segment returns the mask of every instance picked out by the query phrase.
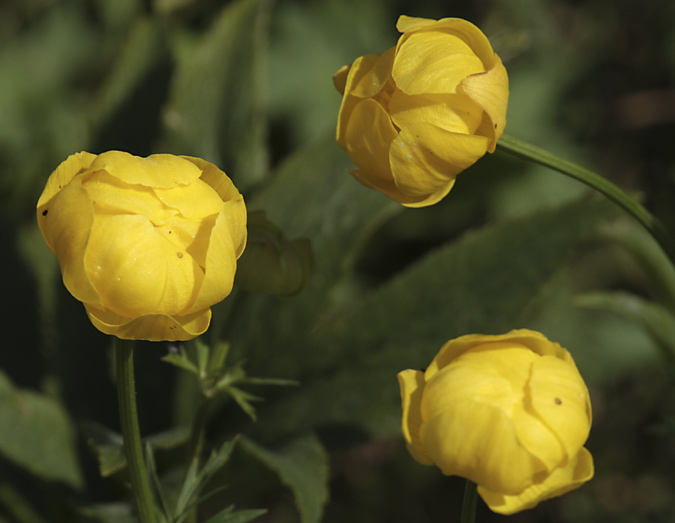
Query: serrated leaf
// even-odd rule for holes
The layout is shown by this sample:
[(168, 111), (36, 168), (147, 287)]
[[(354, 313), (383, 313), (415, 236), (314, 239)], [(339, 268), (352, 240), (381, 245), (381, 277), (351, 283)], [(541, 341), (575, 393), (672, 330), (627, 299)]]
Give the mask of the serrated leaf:
[(233, 511), (233, 507), (229, 507), (222, 511), (205, 522), (206, 523), (246, 523), (255, 519), (267, 512), (265, 509), (253, 509)]
[(225, 6), (190, 56), (178, 63), (165, 116), (166, 130), (165, 149), (176, 150), (212, 161), (232, 175), (239, 189), (244, 190), (261, 181), (266, 174), (267, 168), (266, 139), (266, 124), (262, 96), (263, 68), (270, 4), (267, 0), (238, 0)]
[(240, 443), (245, 450), (268, 467), (278, 475), (282, 483), (291, 489), (295, 498), (295, 502), (301, 517), (301, 523), (318, 523), (321, 519), (323, 512), (323, 508), (328, 499), (328, 456), (316, 436), (310, 435), (294, 439), (279, 449), (273, 450), (264, 448), (250, 440), (243, 438)]
[(16, 388), (5, 374), (0, 371), (0, 453), (8, 460), (43, 479), (62, 482), (74, 488), (82, 488), (83, 480), (75, 452), (75, 441), (73, 427), (64, 409), (53, 398), (29, 390)]

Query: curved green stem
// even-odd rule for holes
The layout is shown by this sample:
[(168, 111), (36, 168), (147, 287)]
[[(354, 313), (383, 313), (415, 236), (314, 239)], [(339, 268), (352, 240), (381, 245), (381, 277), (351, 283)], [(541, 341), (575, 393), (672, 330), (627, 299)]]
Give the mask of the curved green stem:
[(136, 503), (139, 521), (143, 523), (154, 523), (154, 515), (152, 493), (143, 455), (136, 405), (136, 396), (134, 380), (133, 355), (133, 341), (114, 338), (118, 400), (121, 424), (128, 469), (132, 488)]
[(475, 521), (477, 501), (477, 487), (475, 483), (468, 479), (466, 481), (463, 500), (460, 523), (474, 523)]
[(636, 219), (651, 235), (656, 240), (675, 266), (675, 244), (661, 222), (634, 199), (613, 183), (598, 174), (540, 148), (510, 136), (504, 134), (497, 143), (498, 148), (513, 155), (542, 165), (567, 175), (580, 181), (598, 191), (621, 207)]

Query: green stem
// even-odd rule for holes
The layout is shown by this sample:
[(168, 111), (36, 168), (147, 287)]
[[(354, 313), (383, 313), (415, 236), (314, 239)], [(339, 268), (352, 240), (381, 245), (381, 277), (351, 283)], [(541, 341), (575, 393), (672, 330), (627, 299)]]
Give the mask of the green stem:
[(132, 491), (135, 498), (139, 521), (143, 523), (154, 523), (154, 515), (152, 497), (149, 479), (145, 466), (136, 406), (136, 396), (134, 380), (133, 355), (133, 341), (115, 338), (114, 342), (116, 362), (116, 373), (119, 408), (123, 439)]
[(634, 199), (610, 181), (596, 173), (555, 155), (545, 150), (510, 136), (504, 134), (497, 143), (498, 148), (513, 155), (542, 165), (567, 175), (580, 181), (598, 191), (621, 207), (636, 219), (651, 235), (657, 241), (675, 267), (675, 245), (669, 234), (661, 222)]
[(475, 483), (468, 479), (466, 481), (463, 500), (460, 523), (474, 523), (475, 521), (477, 501), (477, 487)]

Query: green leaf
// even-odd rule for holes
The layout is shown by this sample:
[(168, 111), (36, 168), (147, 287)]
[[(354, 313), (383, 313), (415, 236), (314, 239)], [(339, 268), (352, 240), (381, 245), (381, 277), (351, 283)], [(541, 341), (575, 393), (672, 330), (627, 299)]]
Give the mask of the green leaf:
[(146, 472), (149, 482), (152, 487), (154, 499), (156, 500), (154, 507), (155, 521), (158, 523), (165, 523), (169, 521), (173, 522), (174, 518), (168, 506), (162, 485), (158, 475), (153, 449), (150, 445), (146, 445), (144, 449), (145, 462), (146, 466)]
[(261, 181), (267, 173), (266, 124), (262, 94), (264, 80), (263, 69), (270, 5), (267, 0), (238, 0), (225, 6), (194, 51), (181, 57), (175, 75), (166, 112), (166, 137), (163, 149), (180, 151), (209, 160), (232, 175), (238, 188), (244, 190)]
[(672, 368), (675, 364), (675, 318), (670, 310), (659, 304), (636, 295), (623, 292), (597, 292), (580, 295), (575, 301), (577, 305), (583, 307), (610, 311), (638, 324), (653, 338), (661, 352), (662, 357)]
[[(287, 389), (279, 401), (270, 401), (259, 408), (259, 416), (265, 419), (265, 437), (336, 423), (357, 424), (377, 434), (390, 435), (400, 432), (400, 398), (395, 375), (403, 369), (426, 367), (445, 341), (469, 333), (500, 334), (515, 328), (529, 327), (525, 322), (529, 306), (584, 239), (609, 217), (617, 212), (610, 202), (583, 201), (507, 223), (502, 223), (468, 234), (460, 240), (437, 249), (407, 269), (370, 296), (357, 296), (350, 305), (319, 326), (305, 339), (295, 331), (295, 342), (283, 356), (301, 370), (299, 391)], [(273, 368), (264, 373), (271, 374), (279, 371)]]
[(197, 367), (191, 360), (189, 356), (183, 346), (181, 346), (178, 353), (174, 352), (171, 352), (160, 359), (166, 362), (174, 365), (190, 372), (194, 374), (199, 377), (200, 375), (200, 371)]
[[(14, 518), (11, 520), (21, 523), (43, 523), (44, 521), (41, 516), (37, 514), (29, 501), (25, 499), (17, 490), (10, 485), (4, 482), (0, 484), (0, 506), (4, 510), (1, 512), (7, 512)], [(0, 514), (0, 523), (4, 523), (10, 521), (4, 519)]]
[[(126, 465), (126, 458), (121, 435), (96, 422), (88, 421), (82, 424), (82, 429), (89, 445), (98, 458), (100, 472), (103, 477), (107, 477), (123, 469)], [(144, 443), (150, 443), (154, 449), (167, 450), (174, 448), (186, 442), (189, 436), (189, 429), (185, 427), (178, 427), (143, 439)]]
[(107, 122), (132, 96), (142, 82), (147, 80), (149, 75), (156, 74), (156, 70), (162, 59), (167, 61), (168, 55), (158, 20), (145, 18), (137, 18), (129, 29), (118, 56), (110, 73), (92, 106), (93, 112), (91, 116), (95, 126), (99, 126)]
[(186, 475), (186, 478), (176, 503), (175, 513), (177, 517), (180, 517), (188, 511), (194, 504), (198, 503), (198, 497), (201, 490), (208, 482), (226, 463), (238, 439), (225, 442), (219, 450), (213, 452), (201, 470), (197, 471), (198, 462), (194, 459)]
[(260, 401), (263, 399), (233, 386), (228, 386), (222, 389), (229, 394), (246, 414), (254, 421), (256, 420), (255, 408), (251, 404), (252, 401)]
[(104, 426), (96, 422), (82, 422), (82, 428), (88, 444), (97, 456), (99, 464), (99, 470), (102, 477), (107, 477), (123, 469), (126, 465), (126, 458), (124, 449), (122, 436), (118, 433), (110, 430)]
[(234, 511), (232, 506), (227, 508), (206, 521), (206, 523), (246, 523), (255, 519), (267, 512), (265, 509), (253, 509)]
[(40, 393), (14, 387), (8, 377), (0, 371), (0, 453), (7, 459), (17, 465), (46, 480), (63, 482), (79, 490), (83, 485), (83, 480), (76, 455), (74, 433), (71, 422), (61, 405), (53, 399)]
[(294, 439), (279, 449), (273, 450), (266, 449), (248, 439), (242, 438), (240, 443), (244, 449), (267, 466), (278, 475), (282, 483), (291, 489), (294, 495), (297, 508), (300, 513), (302, 523), (318, 523), (321, 519), (323, 508), (328, 499), (328, 483), (329, 475), (327, 454), (316, 437), (312, 435), (308, 435)]

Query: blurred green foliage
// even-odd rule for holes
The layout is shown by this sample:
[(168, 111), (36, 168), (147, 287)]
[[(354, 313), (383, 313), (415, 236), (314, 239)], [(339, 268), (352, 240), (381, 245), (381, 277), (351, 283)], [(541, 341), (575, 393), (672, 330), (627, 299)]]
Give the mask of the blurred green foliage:
[[(511, 518), (514, 522), (671, 522), (675, 517), (673, 462), (673, 350), (674, 272), (640, 229), (574, 181), (496, 152), (461, 174), (449, 197), (431, 209), (405, 210), (355, 182), (346, 171), (350, 163), (333, 138), (340, 98), (331, 82), (332, 73), (361, 54), (379, 53), (395, 43), (398, 14), (429, 17), (461, 16), (478, 24), (488, 35), (509, 70), (511, 88), (507, 132), (593, 168), (633, 192), (675, 232), (675, 30), (675, 4), (669, 0), (545, 0), (455, 2), (396, 0), (9, 0), (0, 4), (0, 237), (3, 245), (0, 320), (5, 339), (0, 354), (0, 521), (129, 521), (108, 338), (95, 331), (60, 282), (58, 268), (34, 224), (35, 203), (50, 172), (72, 152), (120, 149), (139, 155), (162, 152), (200, 156), (223, 167), (242, 191), (250, 209), (262, 209), (290, 237), (310, 238), (316, 258), (315, 278), (300, 296), (287, 300), (236, 293), (217, 308), (204, 342), (213, 348), (226, 334), (232, 344), (227, 360), (262, 378), (298, 379), (300, 386), (279, 389), (247, 383), (246, 394), (261, 396), (254, 424), (233, 398), (224, 397), (212, 412), (207, 437), (208, 450), (218, 450), (207, 486), (217, 491), (203, 506), (203, 520), (244, 521), (269, 510), (255, 521), (397, 522), (452, 521), (459, 512), (462, 483), (412, 461), (399, 435), (398, 370), (425, 366), (445, 340), (470, 332), (499, 333), (522, 326), (539, 330), (571, 351), (591, 388), (596, 420), (588, 445), (596, 459), (596, 479), (578, 491)], [(161, 361), (168, 346), (144, 343), (137, 350), (137, 384), (142, 429), (155, 450), (157, 476), (175, 501), (182, 495), (176, 464), (200, 395), (194, 375)], [(242, 313), (221, 327), (236, 300)], [(501, 520), (479, 506), (479, 521)], [(246, 438), (226, 448), (238, 433)]]

